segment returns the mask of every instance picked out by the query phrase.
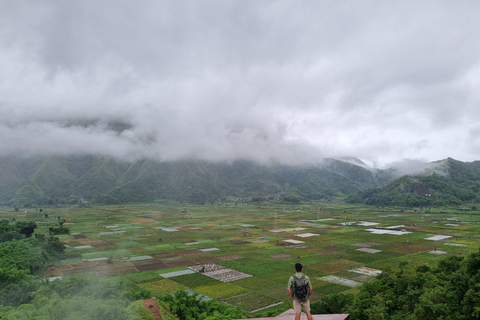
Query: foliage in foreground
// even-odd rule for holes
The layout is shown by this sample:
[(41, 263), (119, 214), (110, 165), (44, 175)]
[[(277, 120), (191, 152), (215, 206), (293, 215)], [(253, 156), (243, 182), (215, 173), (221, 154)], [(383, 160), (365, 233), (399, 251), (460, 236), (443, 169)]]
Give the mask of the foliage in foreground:
[(433, 268), (423, 265), (410, 269), (401, 269), (395, 272), (385, 272), (373, 281), (362, 286), (358, 295), (328, 295), (320, 302), (312, 305), (312, 313), (350, 313), (350, 320), (381, 320), (385, 319), (398, 320), (409, 320), (420, 319), (424, 320), (437, 319), (450, 319), (455, 320), (480, 319), (480, 251), (471, 254), (466, 257), (450, 256), (442, 260)]
[(70, 319), (75, 320), (87, 319), (120, 320), (148, 319), (144, 308), (137, 305), (131, 301), (136, 297), (143, 298), (138, 296), (138, 290), (132, 290), (127, 283), (115, 281), (115, 278), (109, 279), (78, 277), (72, 277), (62, 280), (56, 280), (52, 282), (42, 284), (34, 291), (30, 293), (30, 301), (17, 307), (0, 307), (0, 319), (10, 320), (14, 319), (19, 320), (41, 319), (58, 320)]
[(12, 305), (14, 306), (26, 303), (31, 299), (30, 294), (39, 287), (39, 283), (34, 281), (33, 274), (41, 273), (48, 264), (58, 259), (63, 257), (65, 245), (56, 237), (46, 237), (41, 234), (37, 234), (33, 237), (34, 229), (38, 226), (33, 222), (29, 222), (17, 221), (13, 224), (6, 220), (0, 220), (0, 305)]
[(182, 289), (173, 294), (164, 294), (159, 297), (160, 302), (162, 305), (167, 307), (171, 314), (180, 320), (226, 320), (248, 318), (249, 314), (239, 308), (230, 306), (222, 302), (216, 300), (204, 301), (197, 293), (190, 293)]

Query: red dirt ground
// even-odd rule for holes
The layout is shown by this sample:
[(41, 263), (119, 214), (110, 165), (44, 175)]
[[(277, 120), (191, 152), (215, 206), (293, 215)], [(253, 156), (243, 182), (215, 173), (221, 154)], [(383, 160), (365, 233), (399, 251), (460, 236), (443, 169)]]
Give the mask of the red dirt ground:
[[(159, 307), (157, 303), (157, 299), (148, 299), (143, 301), (143, 305), (152, 315), (156, 320), (162, 320), (162, 319), (159, 313)], [(149, 307), (152, 306), (154, 307)]]

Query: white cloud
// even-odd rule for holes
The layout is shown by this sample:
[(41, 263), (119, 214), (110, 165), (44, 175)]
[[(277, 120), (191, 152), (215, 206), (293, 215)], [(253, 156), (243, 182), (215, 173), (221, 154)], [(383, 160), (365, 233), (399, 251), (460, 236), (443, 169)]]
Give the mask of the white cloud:
[(240, 158), (260, 161), (309, 162), (330, 156), (354, 156), (379, 164), (410, 158), (430, 161), (450, 157), (465, 161), (479, 159), (477, 131), (480, 97), (478, 92), (480, 57), (478, 1), (466, 1), (456, 4), (438, 1), (383, 3), (375, 1), (320, 2), (314, 1), (225, 1), (185, 2), (149, 1), (61, 2), (49, 0), (34, 1), (2, 1), (0, 38), (0, 112), (1, 152), (89, 152), (124, 158), (149, 157), (165, 160), (194, 157), (211, 160), (229, 160)]

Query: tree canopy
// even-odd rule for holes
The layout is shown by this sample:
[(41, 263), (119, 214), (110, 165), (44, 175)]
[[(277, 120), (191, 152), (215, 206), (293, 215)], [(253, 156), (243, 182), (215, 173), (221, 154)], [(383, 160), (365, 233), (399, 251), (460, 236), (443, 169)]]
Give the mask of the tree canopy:
[(395, 272), (391, 271), (384, 272), (371, 282), (362, 285), (357, 295), (346, 295), (342, 294), (325, 296), (322, 301), (313, 305), (311, 310), (317, 313), (349, 313), (352, 320), (369, 320), (374, 319), (409, 320), (420, 319), (424, 320), (443, 319), (461, 320), (474, 319), (480, 319), (480, 250), (465, 257), (459, 256), (450, 256), (441, 260), (435, 267), (429, 267), (425, 265), (420, 265), (410, 269), (401, 268)]
[(226, 320), (248, 318), (249, 316), (247, 312), (239, 308), (233, 307), (217, 300), (212, 300), (206, 301), (199, 295), (195, 293), (192, 293), (182, 289), (173, 294), (164, 294), (159, 297), (159, 299), (178, 320)]

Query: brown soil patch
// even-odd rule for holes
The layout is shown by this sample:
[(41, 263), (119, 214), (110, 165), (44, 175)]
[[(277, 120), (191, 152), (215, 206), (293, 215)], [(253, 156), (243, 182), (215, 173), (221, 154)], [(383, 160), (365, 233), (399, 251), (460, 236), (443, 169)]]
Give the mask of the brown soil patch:
[(156, 320), (162, 320), (162, 319), (159, 313), (160, 308), (159, 307), (157, 303), (157, 299), (146, 299), (148, 300), (143, 300), (143, 305), (151, 314), (155, 319)]
[(98, 267), (98, 274), (102, 276), (107, 276), (123, 274), (128, 273), (132, 273), (137, 271), (131, 262), (127, 262), (123, 263), (120, 263), (103, 265)]
[(144, 260), (132, 261), (132, 262), (134, 266), (147, 265), (151, 264), (164, 263), (162, 262), (157, 260), (151, 259), (147, 259), (149, 260)]
[(166, 264), (160, 262), (156, 262), (156, 263), (141, 265), (135, 266), (135, 267), (139, 272), (144, 271), (149, 271), (153, 270), (169, 268), (168, 267)]
[(115, 244), (109, 242), (103, 241), (99, 242), (95, 242), (91, 244), (93, 247), (97, 248), (101, 248), (115, 246)]
[(153, 257), (157, 259), (168, 258), (176, 256), (176, 253), (171, 252), (167, 252), (165, 253), (161, 253), (152, 255)]
[(95, 242), (102, 241), (104, 241), (99, 239), (93, 238), (88, 238), (84, 236), (85, 237), (82, 237), (76, 240), (79, 242), (86, 245), (94, 243)]
[(72, 274), (85, 272), (89, 272), (96, 271), (97, 266), (106, 264), (106, 261), (92, 261), (88, 262), (82, 262), (73, 264), (69, 264), (58, 266), (50, 267), (45, 270), (44, 275), (47, 276), (59, 276), (68, 274)]
[(172, 267), (187, 266), (193, 263), (193, 261), (189, 260), (184, 260), (182, 261), (177, 261), (165, 262), (165, 265), (166, 263), (168, 267)]
[(204, 258), (202, 259), (194, 259), (193, 261), (198, 264), (212, 264), (220, 259), (216, 258)]
[(62, 241), (64, 242), (64, 243), (71, 247), (73, 247), (83, 245), (83, 244), (79, 242), (74, 239), (66, 239)]
[(153, 227), (142, 227), (138, 229), (143, 230), (144, 230), (148, 231), (154, 229)]
[(77, 268), (73, 269), (63, 270), (63, 275), (73, 274), (82, 273), (94, 272), (98, 269), (97, 268), (96, 266), (89, 266), (91, 267)]
[(44, 275), (50, 277), (54, 277), (63, 275), (63, 272), (55, 267), (49, 267), (45, 270)]
[(411, 226), (406, 226), (401, 228), (407, 230), (412, 231), (423, 230), (424, 228), (424, 227), (409, 225)]
[(180, 252), (182, 256), (197, 254), (202, 254), (203, 252), (199, 250), (198, 250), (194, 249), (196, 250), (192, 250), (184, 251)]
[(81, 234), (77, 235), (73, 235), (73, 238), (76, 239), (81, 239), (86, 238), (86, 236)]

